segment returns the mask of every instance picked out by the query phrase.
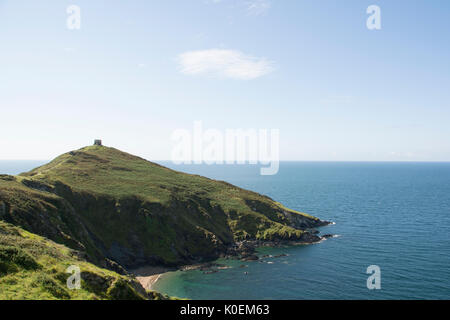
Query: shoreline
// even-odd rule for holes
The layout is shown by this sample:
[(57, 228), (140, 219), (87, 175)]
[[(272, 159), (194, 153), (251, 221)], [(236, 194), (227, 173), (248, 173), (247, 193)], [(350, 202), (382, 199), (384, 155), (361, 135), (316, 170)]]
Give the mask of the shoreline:
[(208, 268), (212, 266), (219, 266), (213, 262), (205, 262), (203, 263), (198, 263), (181, 266), (177, 268), (170, 268), (159, 266), (150, 266), (142, 267), (130, 271), (135, 277), (137, 281), (141, 284), (143, 288), (149, 291), (154, 291), (154, 287), (156, 283), (160, 280), (162, 276), (171, 272), (181, 271), (200, 270), (204, 268)]
[(165, 267), (157, 266), (148, 266), (135, 269), (130, 271), (145, 290), (150, 291), (154, 291), (154, 287), (157, 281), (165, 274), (171, 272), (178, 270), (176, 269), (170, 269)]
[[(138, 268), (130, 271), (145, 290), (154, 291), (155, 284), (160, 280), (162, 276), (170, 272), (181, 271), (198, 270), (207, 269), (214, 266), (217, 267), (219, 266), (213, 262), (197, 263), (181, 266), (177, 268), (171, 268), (160, 266), (147, 266)], [(249, 261), (256, 261), (260, 259), (255, 253), (256, 249), (263, 247), (271, 247), (275, 248), (285, 246), (311, 245), (320, 243), (330, 238), (338, 237), (335, 235), (327, 234), (320, 237), (318, 241), (307, 242), (295, 241), (263, 241), (265, 242), (257, 241), (245, 241), (240, 243), (242, 247), (243, 242), (247, 255), (233, 253), (235, 255), (225, 255), (223, 258), (239, 260), (244, 262)], [(335, 224), (330, 222), (329, 221), (328, 225)], [(246, 250), (250, 249), (250, 253)]]

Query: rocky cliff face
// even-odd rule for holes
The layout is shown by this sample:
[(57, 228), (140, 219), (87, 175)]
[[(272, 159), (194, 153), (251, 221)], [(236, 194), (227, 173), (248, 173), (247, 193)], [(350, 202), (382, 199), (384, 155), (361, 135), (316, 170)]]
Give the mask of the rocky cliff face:
[(5, 176), (0, 177), (0, 219), (79, 251), (95, 264), (124, 273), (124, 269), (130, 269), (145, 265), (161, 265), (174, 266), (210, 260), (230, 253), (230, 249), (243, 241), (287, 241), (314, 242), (320, 240), (318, 236), (306, 230), (326, 224), (317, 218), (288, 209), (266, 197), (225, 183), (201, 177), (176, 172), (111, 148), (98, 146), (85, 148), (60, 156), (49, 164), (17, 177)]

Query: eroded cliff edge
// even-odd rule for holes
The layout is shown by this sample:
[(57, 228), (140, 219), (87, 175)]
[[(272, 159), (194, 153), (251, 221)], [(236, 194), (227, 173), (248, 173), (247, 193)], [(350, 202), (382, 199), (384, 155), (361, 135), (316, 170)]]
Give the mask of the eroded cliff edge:
[(0, 219), (78, 251), (94, 264), (123, 273), (130, 269), (145, 265), (177, 266), (213, 260), (220, 256), (247, 253), (253, 245), (264, 243), (300, 242), (311, 243), (319, 241), (320, 237), (310, 229), (329, 224), (315, 217), (289, 209), (267, 197), (220, 181), (174, 171), (143, 159), (115, 149), (102, 146), (91, 146), (61, 155), (50, 163), (18, 176), (0, 176)]

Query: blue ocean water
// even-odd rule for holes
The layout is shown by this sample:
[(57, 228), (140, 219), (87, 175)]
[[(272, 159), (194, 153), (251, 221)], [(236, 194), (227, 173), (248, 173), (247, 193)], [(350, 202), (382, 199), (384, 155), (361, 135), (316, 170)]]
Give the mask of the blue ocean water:
[[(291, 208), (312, 214), (323, 219), (334, 221), (336, 225), (321, 228), (322, 233), (332, 233), (340, 236), (315, 245), (277, 249), (264, 249), (261, 254), (289, 254), (285, 258), (268, 259), (264, 262), (246, 262), (247, 269), (238, 268), (244, 263), (235, 261), (220, 261), (234, 267), (214, 274), (204, 274), (199, 271), (175, 272), (163, 277), (156, 285), (157, 290), (176, 296), (196, 299), (450, 299), (450, 163), (334, 163), (282, 162), (277, 176), (260, 176), (258, 166), (184, 166), (165, 165), (181, 171), (199, 174), (229, 182), (267, 195)], [(381, 290), (368, 290), (366, 268), (371, 265), (378, 265), (381, 270)]]
[(0, 160), (0, 174), (4, 174), (15, 175), (20, 174), (20, 173), (29, 171), (48, 162), (49, 161), (37, 160)]
[[(279, 174), (272, 176), (259, 176), (259, 166), (183, 165), (178, 167), (170, 163), (160, 163), (177, 170), (198, 174), (232, 183), (267, 195), (291, 208), (312, 214), (323, 219), (334, 221), (335, 225), (322, 228), (322, 233), (332, 233), (340, 236), (314, 245), (283, 248), (265, 248), (259, 253), (275, 255), (285, 253), (285, 257), (266, 259), (262, 262), (245, 262), (246, 268), (239, 268), (244, 262), (229, 260), (219, 261), (232, 267), (213, 274), (204, 274), (199, 271), (174, 272), (163, 276), (154, 289), (175, 296), (194, 299), (450, 299), (450, 163), (369, 163), (281, 162)], [(366, 270), (369, 265), (378, 265), (381, 270), (381, 290), (369, 290), (366, 284), (368, 276)], [(29, 170), (38, 164), (21, 162), (16, 165), (0, 161), (0, 173), (16, 173)]]

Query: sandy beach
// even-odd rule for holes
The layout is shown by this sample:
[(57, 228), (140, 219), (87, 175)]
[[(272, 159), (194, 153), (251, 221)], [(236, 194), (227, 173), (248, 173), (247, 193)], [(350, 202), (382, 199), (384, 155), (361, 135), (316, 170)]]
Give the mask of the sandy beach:
[(170, 271), (174, 271), (167, 268), (161, 267), (141, 267), (143, 268), (136, 269), (131, 272), (136, 276), (136, 278), (146, 290), (152, 291), (155, 284), (161, 277), (164, 274)]
[(150, 291), (154, 290), (153, 288), (157, 281), (165, 274), (169, 272), (178, 271), (176, 270), (184, 271), (200, 269), (207, 267), (214, 267), (220, 270), (231, 268), (229, 266), (214, 264), (216, 263), (198, 263), (200, 264), (186, 265), (181, 267), (177, 269), (171, 269), (162, 267), (154, 266), (142, 267), (131, 271), (135, 276), (136, 278), (145, 289)]

